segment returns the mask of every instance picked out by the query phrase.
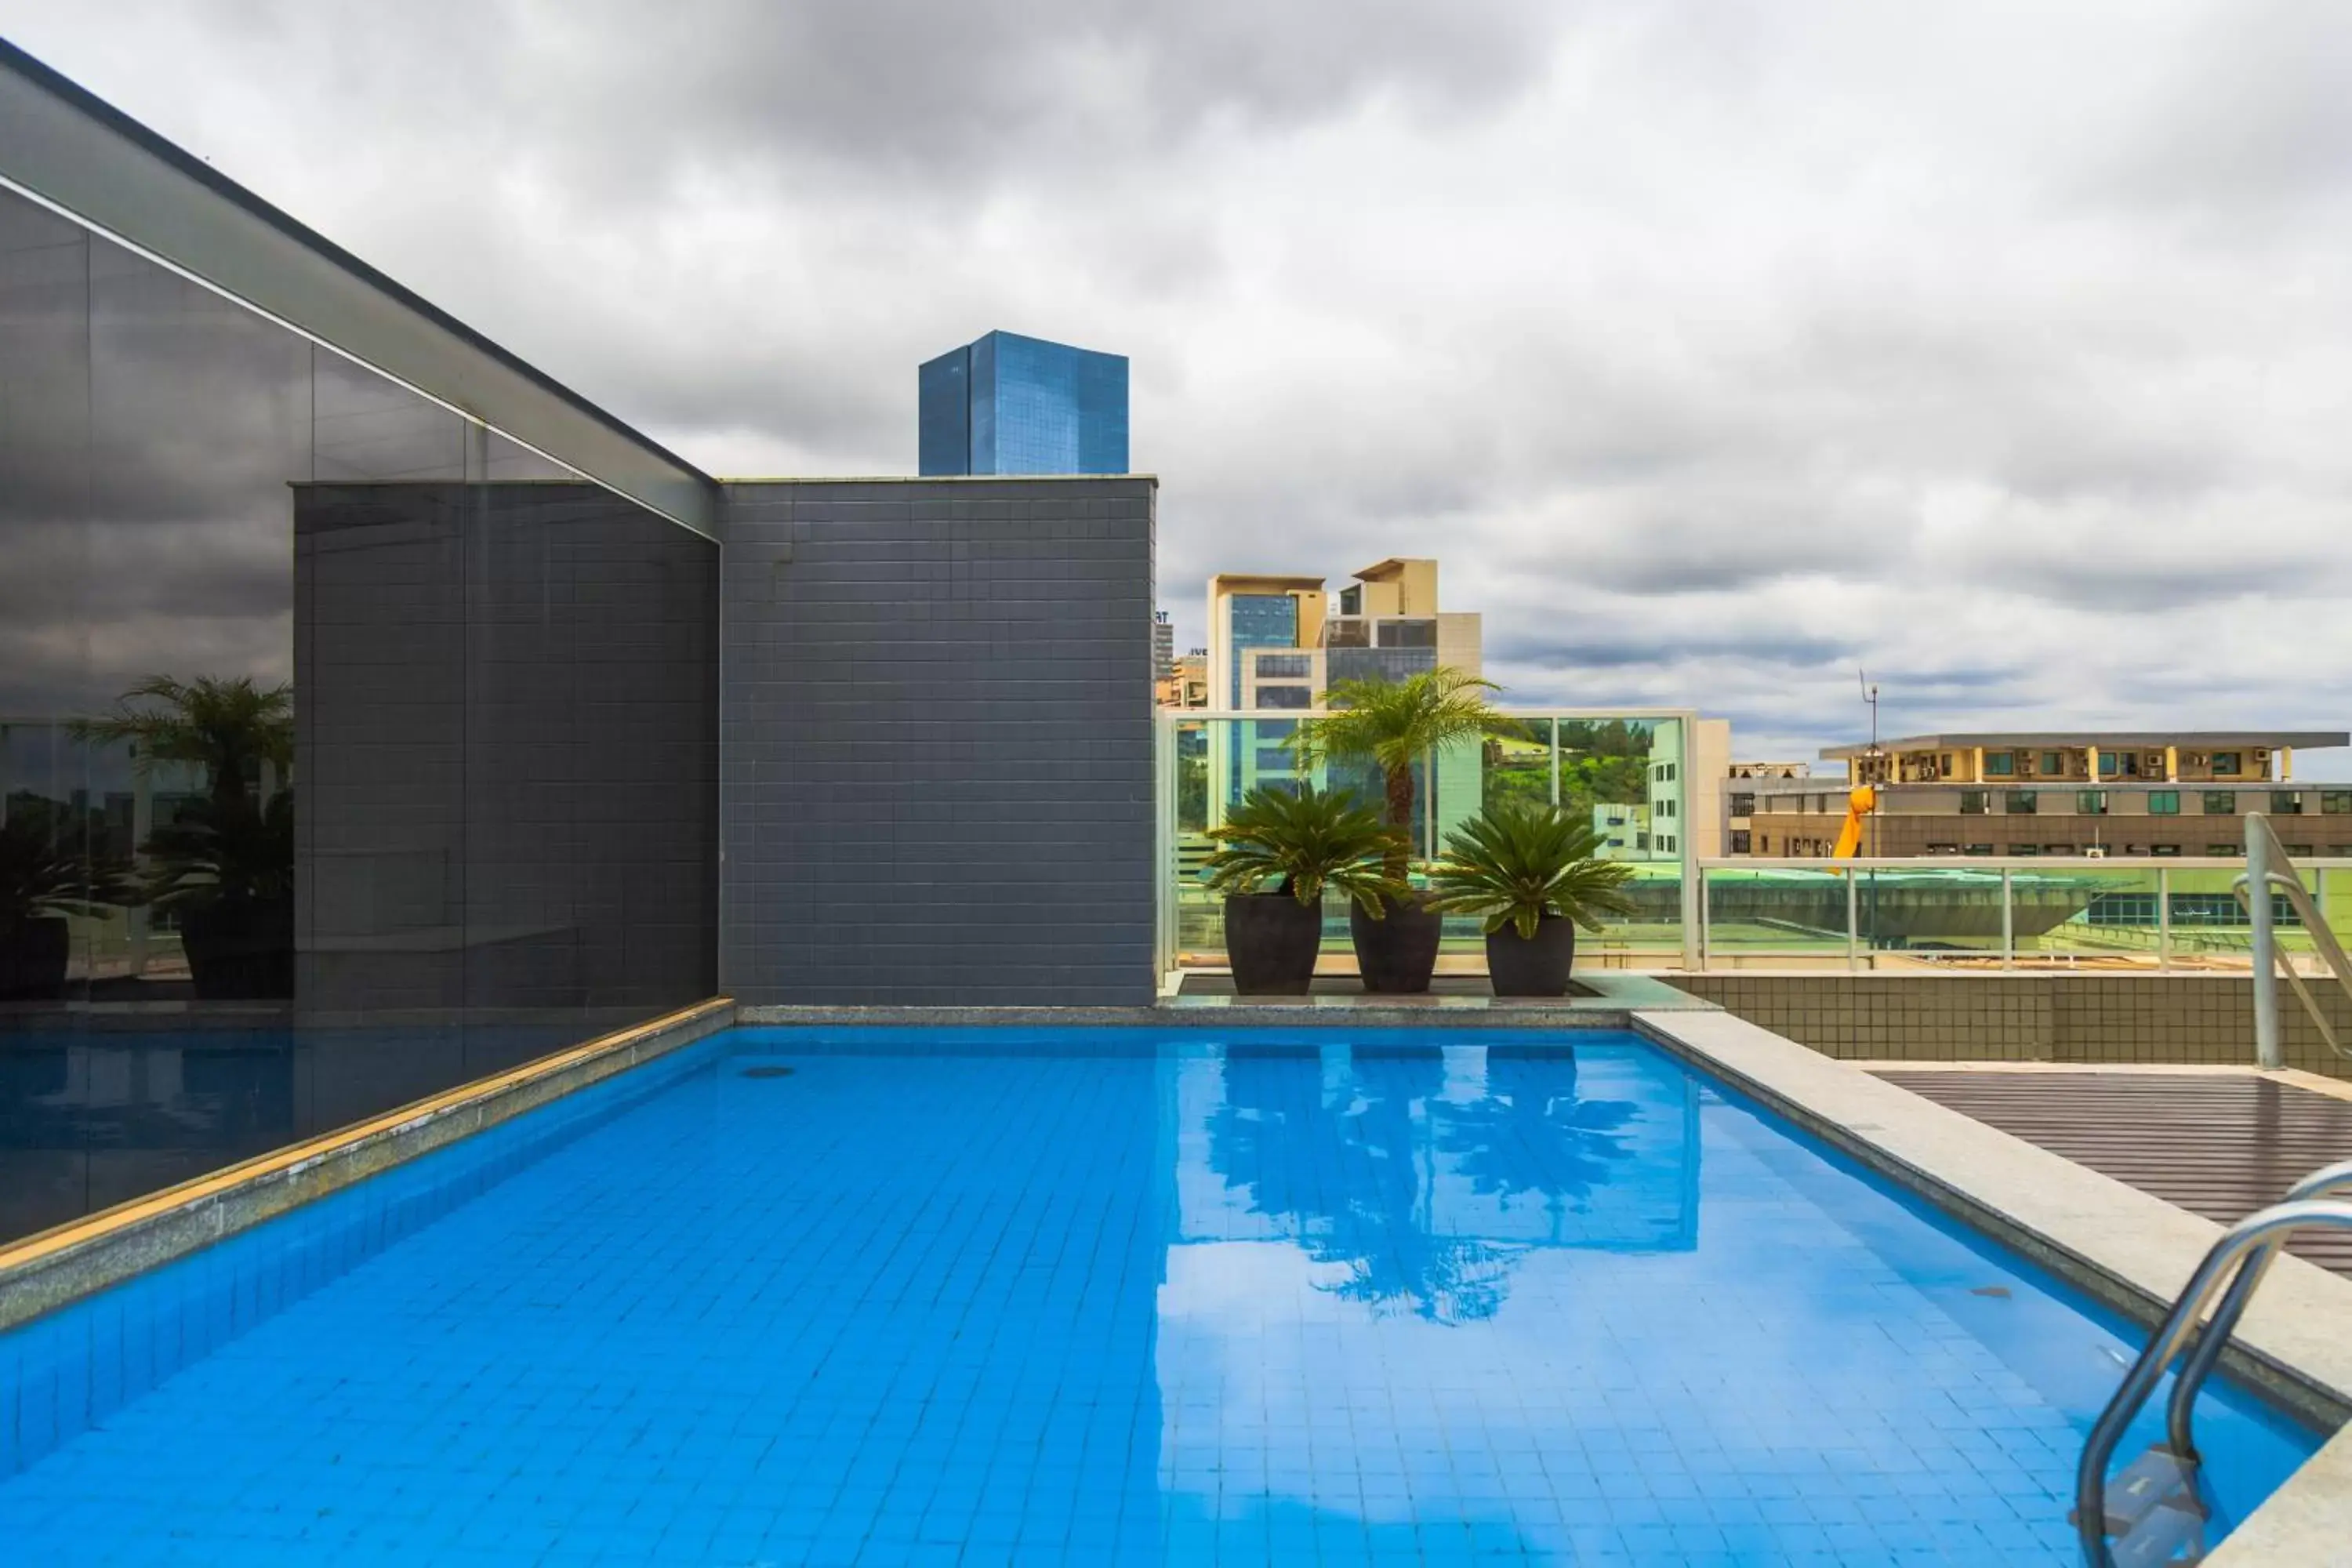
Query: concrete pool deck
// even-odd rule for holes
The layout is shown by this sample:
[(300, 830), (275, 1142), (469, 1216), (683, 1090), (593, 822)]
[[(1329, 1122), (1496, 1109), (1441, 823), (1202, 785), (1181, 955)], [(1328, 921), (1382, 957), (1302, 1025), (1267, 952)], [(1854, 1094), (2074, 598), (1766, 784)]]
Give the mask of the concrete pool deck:
[[(1777, 1112), (2144, 1324), (2165, 1311), (2222, 1232), (2221, 1226), (1876, 1077), (1725, 1013), (1643, 1012), (1634, 1017), (1637, 1032), (1758, 1099)], [(2335, 1561), (2352, 1531), (2352, 1282), (2292, 1256), (2273, 1266), (2224, 1358), (2229, 1372), (2336, 1436), (2205, 1561), (2226, 1567)]]

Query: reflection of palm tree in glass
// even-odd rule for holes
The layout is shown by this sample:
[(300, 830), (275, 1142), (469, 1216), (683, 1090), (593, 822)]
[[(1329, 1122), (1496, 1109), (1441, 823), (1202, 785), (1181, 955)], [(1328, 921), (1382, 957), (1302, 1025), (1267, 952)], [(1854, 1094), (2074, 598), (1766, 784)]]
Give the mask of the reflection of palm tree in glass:
[(1225, 1098), (1209, 1123), (1211, 1162), (1230, 1188), (1248, 1193), (1253, 1212), (1288, 1218), (1310, 1258), (1349, 1269), (1334, 1293), (1378, 1310), (1396, 1302), (1427, 1321), (1453, 1323), (1487, 1319), (1500, 1307), (1519, 1247), (1435, 1233), (1431, 1201), (1438, 1148), (1460, 1158), (1482, 1194), (1538, 1190), (1557, 1201), (1609, 1179), (1603, 1159), (1619, 1156), (1612, 1131), (1635, 1114), (1632, 1105), (1611, 1101), (1582, 1109), (1573, 1100), (1573, 1066), (1520, 1063), (1509, 1101), (1437, 1110), (1450, 1130), (1443, 1140), (1432, 1137), (1432, 1109), (1444, 1082), (1443, 1060), (1433, 1051), (1423, 1056), (1360, 1058), (1349, 1079), (1327, 1098), (1314, 1057), (1229, 1055), (1223, 1066)]

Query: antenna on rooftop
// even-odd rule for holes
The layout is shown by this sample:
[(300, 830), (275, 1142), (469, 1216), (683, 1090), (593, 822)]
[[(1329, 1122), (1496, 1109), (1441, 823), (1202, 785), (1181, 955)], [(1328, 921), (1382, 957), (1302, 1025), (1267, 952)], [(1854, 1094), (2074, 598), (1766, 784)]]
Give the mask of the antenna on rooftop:
[(1878, 717), (1879, 688), (1867, 680), (1866, 671), (1858, 668), (1857, 672), (1861, 686), (1862, 699), (1870, 710), (1871, 722), (1870, 747), (1874, 756), (1878, 750)]

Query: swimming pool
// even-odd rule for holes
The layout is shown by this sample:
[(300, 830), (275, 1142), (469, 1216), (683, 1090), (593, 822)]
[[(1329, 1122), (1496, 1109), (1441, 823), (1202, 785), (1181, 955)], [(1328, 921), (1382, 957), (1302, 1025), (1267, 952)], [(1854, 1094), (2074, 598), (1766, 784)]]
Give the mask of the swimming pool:
[[(2081, 1438), (2139, 1339), (2091, 1304), (1631, 1035), (1433, 1031), (732, 1029), (0, 1339), (0, 1534), (36, 1562), (830, 1563), (2069, 1563), (2066, 1515)], [(2222, 1529), (2283, 1480), (2319, 1438), (2218, 1385), (2199, 1413)]]

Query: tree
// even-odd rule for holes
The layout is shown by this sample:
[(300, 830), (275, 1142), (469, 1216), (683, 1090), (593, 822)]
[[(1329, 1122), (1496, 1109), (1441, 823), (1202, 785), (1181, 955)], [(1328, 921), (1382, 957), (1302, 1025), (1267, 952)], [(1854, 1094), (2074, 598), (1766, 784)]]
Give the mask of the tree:
[[(1410, 833), (1416, 805), (1412, 766), (1448, 745), (1493, 733), (1516, 733), (1518, 726), (1487, 703), (1483, 693), (1500, 689), (1496, 684), (1447, 667), (1393, 681), (1381, 678), (1339, 681), (1320, 695), (1321, 706), (1334, 710), (1323, 717), (1302, 721), (1288, 742), (1301, 761), (1309, 764), (1333, 759), (1363, 760), (1375, 765), (1382, 774), (1386, 823)], [(1402, 879), (1411, 850), (1409, 836), (1391, 849), (1386, 869), (1392, 879)]]

